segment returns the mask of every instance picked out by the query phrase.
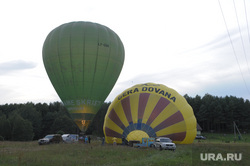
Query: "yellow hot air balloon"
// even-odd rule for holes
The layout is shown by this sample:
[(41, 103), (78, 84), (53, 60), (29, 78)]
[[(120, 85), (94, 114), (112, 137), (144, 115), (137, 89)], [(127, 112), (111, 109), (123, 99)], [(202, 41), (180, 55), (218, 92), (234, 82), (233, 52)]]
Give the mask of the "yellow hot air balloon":
[(197, 123), (192, 109), (185, 99), (176, 91), (161, 84), (149, 83), (144, 84), (139, 84), (127, 89), (117, 96), (110, 106), (106, 114), (103, 128), (106, 142), (111, 144), (113, 136), (117, 138), (117, 143), (122, 143), (122, 138), (126, 138), (128, 141), (133, 140), (141, 141), (142, 137), (170, 137), (175, 143), (182, 144), (191, 144), (195, 138), (197, 132), (196, 127)]

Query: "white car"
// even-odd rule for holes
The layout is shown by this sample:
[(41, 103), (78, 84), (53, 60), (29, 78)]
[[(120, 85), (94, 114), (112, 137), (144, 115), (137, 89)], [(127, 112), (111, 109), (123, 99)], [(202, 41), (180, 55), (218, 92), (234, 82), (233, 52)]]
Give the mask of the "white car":
[(79, 135), (77, 134), (64, 134), (63, 133), (62, 138), (65, 143), (74, 143), (78, 142), (79, 138)]
[(155, 142), (153, 146), (158, 149), (161, 150), (171, 150), (175, 151), (176, 147), (175, 143), (173, 143), (171, 139), (166, 137), (159, 137), (155, 139)]

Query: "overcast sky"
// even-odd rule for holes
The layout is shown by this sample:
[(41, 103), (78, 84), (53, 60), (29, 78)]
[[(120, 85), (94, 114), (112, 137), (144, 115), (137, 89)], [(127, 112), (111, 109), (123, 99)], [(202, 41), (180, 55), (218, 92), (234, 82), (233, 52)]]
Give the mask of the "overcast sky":
[(128, 0), (124, 1), (114, 0), (45, 0), (41, 1), (27, 0), (9, 0), (0, 2), (0, 18), (1, 22), (0, 31), (0, 104), (10, 103), (43, 102), (49, 103), (60, 100), (51, 83), (45, 71), (42, 59), (42, 45), (49, 32), (61, 24), (74, 21), (89, 21), (102, 24), (110, 28), (120, 36), (125, 48), (125, 62), (120, 76), (115, 86), (106, 100), (111, 101), (124, 90), (136, 84), (149, 82), (160, 83), (174, 89), (182, 95), (187, 94), (192, 97), (198, 95), (203, 96), (207, 93), (216, 96), (235, 96), (250, 100), (250, 39), (249, 35), (250, 17), (250, 0), (204, 0)]

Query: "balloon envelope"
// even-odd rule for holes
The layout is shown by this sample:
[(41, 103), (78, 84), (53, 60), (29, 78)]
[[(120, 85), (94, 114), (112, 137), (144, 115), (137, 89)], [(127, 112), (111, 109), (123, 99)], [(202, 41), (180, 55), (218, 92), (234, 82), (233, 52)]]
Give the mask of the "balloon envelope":
[(118, 35), (113, 31), (107, 27), (96, 23), (88, 22), (71, 22), (62, 25), (56, 28), (49, 33), (43, 45), (43, 62), (48, 75), (57, 93), (68, 110), (71, 116), (82, 131), (85, 131), (106, 98), (112, 89), (121, 71), (124, 61), (124, 47)]
[(184, 144), (188, 144), (192, 143), (196, 135), (196, 120), (191, 107), (184, 98), (178, 93), (176, 91), (161, 84), (148, 83), (146, 84), (138, 84), (124, 91), (119, 95), (115, 99), (111, 104), (106, 114), (103, 128), (106, 142), (108, 143), (112, 143), (112, 138), (116, 136), (118, 144), (122, 142), (122, 138), (126, 138), (128, 141), (135, 140), (140, 141), (144, 137), (158, 137), (162, 136), (171, 138), (175, 143)]

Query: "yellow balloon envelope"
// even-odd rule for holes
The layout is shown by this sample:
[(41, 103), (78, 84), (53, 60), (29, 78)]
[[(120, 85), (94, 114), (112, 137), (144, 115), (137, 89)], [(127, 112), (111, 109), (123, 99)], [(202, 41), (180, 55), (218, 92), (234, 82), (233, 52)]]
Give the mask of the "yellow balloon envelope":
[(192, 143), (196, 135), (197, 131), (196, 127), (197, 123), (192, 109), (183, 96), (182, 96), (176, 91), (161, 84), (148, 83), (144, 84), (139, 84), (127, 89), (117, 96), (110, 106), (106, 114), (103, 128), (106, 142), (111, 144), (113, 143), (112, 138), (117, 137), (117, 143), (122, 143), (122, 138), (126, 138), (128, 141), (135, 140), (140, 141), (144, 137), (168, 137), (173, 140), (173, 142), (180, 144), (188, 144)]

